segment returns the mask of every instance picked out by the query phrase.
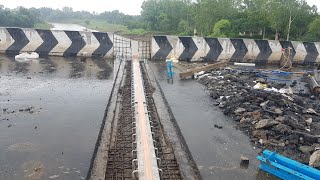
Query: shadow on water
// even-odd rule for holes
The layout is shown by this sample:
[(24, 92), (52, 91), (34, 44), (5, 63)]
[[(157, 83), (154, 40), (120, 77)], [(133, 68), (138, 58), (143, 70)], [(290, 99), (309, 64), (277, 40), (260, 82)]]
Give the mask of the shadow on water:
[(18, 64), (17, 62), (15, 67), (14, 70), (17, 74), (22, 73), (23, 74), (27, 74), (29, 70), (29, 66), (31, 66), (27, 63), (23, 63), (19, 62)]
[(92, 61), (101, 69), (97, 74), (97, 78), (102, 80), (103, 79), (108, 79), (106, 78), (110, 77), (112, 71), (111, 71), (113, 68), (111, 64), (110, 65), (110, 61), (108, 62), (103, 59), (99, 58), (92, 59)]
[(69, 58), (70, 62), (69, 62), (71, 66), (70, 74), (69, 77), (72, 78), (79, 78), (84, 76), (85, 67), (84, 63), (86, 62), (82, 62), (77, 58)]
[(54, 73), (57, 69), (57, 65), (49, 58), (47, 58), (46, 61), (40, 61), (40, 64), (44, 65), (43, 66), (43, 72), (48, 74), (50, 73)]

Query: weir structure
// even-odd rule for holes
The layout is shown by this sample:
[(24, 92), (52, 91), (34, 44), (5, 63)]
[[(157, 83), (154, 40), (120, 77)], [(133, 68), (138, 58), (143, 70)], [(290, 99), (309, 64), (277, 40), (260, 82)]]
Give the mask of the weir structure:
[[(131, 179), (151, 180), (170, 179), (201, 179), (200, 174), (173, 116), (166, 103), (159, 87), (150, 74), (150, 69), (147, 68), (146, 61), (150, 53), (149, 45), (118, 37), (114, 39), (115, 63), (118, 67), (115, 67), (116, 71), (113, 88), (99, 134), (87, 178), (92, 180)], [(140, 47), (132, 47), (136, 45)]]
[(147, 60), (151, 58), (152, 48), (152, 44), (150, 40), (132, 40), (118, 36), (112, 33), (77, 31), (43, 30), (39, 29), (17, 28), (0, 28), (0, 52), (12, 56), (16, 55), (23, 52), (37, 52), (41, 57), (52, 56), (75, 57), (80, 56), (96, 58), (114, 58), (114, 83), (96, 143), (95, 149), (91, 160), (91, 164), (87, 175), (87, 179), (107, 180), (122, 179), (143, 179), (147, 180), (168, 179), (201, 179), (199, 171), (193, 159), (186, 143), (157, 81), (152, 75), (153, 73), (147, 66)]
[(0, 53), (4, 53), (8, 55), (15, 55), (25, 52), (37, 52), (42, 57), (50, 55), (68, 57), (72, 57), (81, 56), (97, 58), (112, 58), (118, 53), (118, 49), (114, 46), (118, 46), (119, 40), (130, 42), (130, 47), (139, 47), (140, 59), (152, 59), (156, 60), (167, 59), (174, 57), (179, 60), (183, 61), (214, 62), (220, 61), (257, 63), (262, 65), (269, 64), (276, 64), (280, 63), (284, 49), (291, 49), (291, 54), (290, 58), (293, 64), (313, 65), (320, 62), (320, 42), (279, 41), (272, 40), (228, 38), (198, 37), (184, 36), (171, 36), (157, 35), (143, 40), (135, 41), (121, 37), (113, 33), (99, 32), (50, 30), (23, 28), (8, 28), (0, 27)]
[(156, 149), (154, 145), (155, 140), (153, 138), (152, 126), (151, 125), (152, 121), (150, 121), (148, 112), (146, 99), (145, 96), (143, 83), (139, 60), (135, 58), (132, 61), (132, 65), (133, 79), (132, 83), (133, 95), (134, 117), (135, 121), (134, 122), (135, 125), (134, 130), (135, 133), (133, 134), (134, 138), (135, 150), (132, 151), (137, 153), (137, 159), (133, 160), (134, 167), (133, 176), (134, 178), (139, 177), (139, 179), (152, 179), (156, 180), (160, 179), (156, 153)]

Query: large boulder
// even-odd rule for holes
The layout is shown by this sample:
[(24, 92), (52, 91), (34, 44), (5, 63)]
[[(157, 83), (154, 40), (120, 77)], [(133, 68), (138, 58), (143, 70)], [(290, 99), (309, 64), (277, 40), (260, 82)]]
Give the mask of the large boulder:
[(263, 129), (271, 127), (275, 125), (279, 124), (279, 122), (274, 120), (268, 119), (263, 119), (259, 121), (255, 126), (256, 129)]
[(320, 167), (320, 150), (315, 151), (310, 157), (309, 164), (309, 166), (316, 167)]
[(247, 110), (244, 108), (238, 107), (240, 108), (238, 108), (233, 112), (236, 114), (240, 114), (245, 112)]
[(301, 152), (305, 153), (309, 153), (313, 151), (315, 149), (311, 146), (301, 146), (298, 148)]

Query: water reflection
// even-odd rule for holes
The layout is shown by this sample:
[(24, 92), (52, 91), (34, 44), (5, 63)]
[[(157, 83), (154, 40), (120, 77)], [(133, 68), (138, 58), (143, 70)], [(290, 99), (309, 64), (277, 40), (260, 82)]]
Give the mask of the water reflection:
[(97, 74), (97, 78), (100, 79), (107, 79), (111, 75), (113, 67), (113, 64), (110, 63), (110, 61), (105, 61), (102, 59), (96, 58), (98, 59), (93, 59), (93, 62), (101, 69)]
[(0, 89), (0, 179), (63, 179), (67, 180), (84, 179), (88, 171), (95, 144), (108, 101), (113, 85), (112, 74), (113, 60), (99, 59), (92, 59), (88, 58), (84, 61), (79, 58), (72, 58), (52, 57), (21, 62), (14, 60), (14, 57), (0, 56), (0, 80), (1, 84)]
[(44, 65), (43, 66), (43, 72), (49, 74), (49, 73), (53, 73), (57, 70), (57, 66), (52, 60), (48, 58), (46, 61), (40, 61), (40, 64)]
[(86, 71), (85, 64), (84, 66), (85, 61), (81, 61), (80, 63), (79, 59), (75, 58), (72, 58), (71, 60), (70, 58), (70, 62), (71, 68), (69, 77), (72, 78), (78, 78), (83, 77), (84, 73), (85, 69)]
[(66, 78), (70, 78), (75, 79), (84, 77), (103, 80), (108, 79), (112, 76), (113, 68), (113, 60), (107, 59), (76, 58), (68, 58), (56, 57), (42, 58), (33, 60), (17, 61), (13, 57), (7, 56), (0, 56), (0, 73), (5, 74), (30, 75), (39, 74), (43, 74), (60, 77)]

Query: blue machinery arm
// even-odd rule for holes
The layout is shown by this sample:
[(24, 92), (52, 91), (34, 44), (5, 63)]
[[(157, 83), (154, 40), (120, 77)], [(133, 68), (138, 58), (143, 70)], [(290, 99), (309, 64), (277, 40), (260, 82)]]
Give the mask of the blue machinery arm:
[(167, 66), (167, 70), (168, 80), (172, 80), (173, 78), (174, 73), (173, 70), (173, 62), (170, 58), (170, 60), (166, 60)]
[(261, 166), (260, 164), (259, 168), (272, 174), (282, 179), (289, 180), (320, 180), (320, 171), (316, 169), (293, 160), (280, 155), (274, 152), (268, 151), (269, 150), (264, 150), (262, 156), (258, 156), (257, 159), (261, 161)]

